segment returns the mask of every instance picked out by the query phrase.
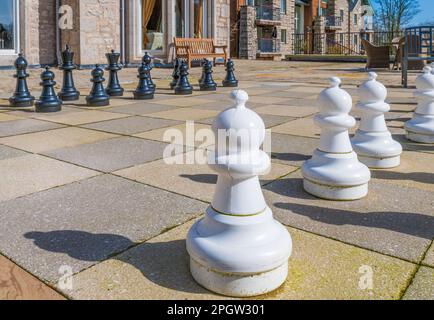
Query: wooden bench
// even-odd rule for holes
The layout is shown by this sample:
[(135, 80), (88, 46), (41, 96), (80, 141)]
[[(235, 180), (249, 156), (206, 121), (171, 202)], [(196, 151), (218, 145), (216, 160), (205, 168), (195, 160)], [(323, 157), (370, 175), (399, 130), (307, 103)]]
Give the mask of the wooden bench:
[[(226, 65), (227, 59), (227, 46), (219, 46), (215, 45), (213, 39), (199, 38), (174, 38), (175, 54), (177, 58), (182, 58), (187, 59), (188, 65), (191, 69), (192, 60), (199, 59), (209, 58), (213, 58), (214, 64), (215, 66), (217, 58), (223, 58)], [(224, 52), (217, 52), (217, 49), (220, 49)]]

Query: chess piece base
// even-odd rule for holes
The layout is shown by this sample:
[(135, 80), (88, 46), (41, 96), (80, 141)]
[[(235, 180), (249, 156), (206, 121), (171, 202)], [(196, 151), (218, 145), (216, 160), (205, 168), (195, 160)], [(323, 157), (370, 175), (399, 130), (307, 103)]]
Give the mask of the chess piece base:
[(20, 108), (32, 107), (34, 104), (35, 98), (32, 97), (28, 99), (17, 99), (13, 98), (9, 99), (9, 102), (11, 107)]
[(211, 207), (207, 211), (205, 218), (196, 223), (191, 229), (187, 238), (187, 247), (191, 260), (191, 272), (196, 281), (204, 287), (212, 291), (223, 295), (237, 297), (252, 297), (273, 291), (283, 284), (288, 275), (288, 260), (292, 252), (292, 240), (287, 230), (281, 224), (274, 220), (271, 210), (267, 208), (263, 213), (251, 216), (239, 216), (220, 214)]
[(371, 177), (370, 170), (363, 164), (359, 161), (355, 152), (339, 154), (331, 153), (326, 153), (316, 149), (311, 160), (307, 161), (303, 166), (302, 171), (304, 179), (304, 187), (305, 191), (317, 197), (324, 199), (331, 200), (348, 201), (360, 199), (364, 197), (368, 194), (368, 184)]
[(106, 89), (106, 93), (110, 96), (115, 97), (119, 97), (124, 95), (124, 89), (122, 88), (118, 89), (115, 89), (117, 90), (111, 89)]
[(234, 82), (230, 81), (223, 81), (223, 87), (238, 87), (238, 81)]
[(217, 89), (217, 87), (215, 86), (208, 87), (204, 87), (200, 86), (200, 91), (216, 91)]
[(80, 92), (74, 92), (70, 93), (64, 92), (65, 93), (61, 92), (58, 95), (59, 98), (63, 101), (75, 101), (79, 100), (80, 96)]
[(88, 106), (97, 107), (109, 106), (110, 104), (109, 98), (108, 100), (107, 97), (100, 97), (102, 98), (98, 98), (90, 99), (86, 98), (87, 104)]
[(373, 169), (387, 169), (396, 167), (400, 165), (400, 156), (402, 153), (402, 146), (397, 141), (393, 140), (391, 133), (387, 131), (383, 132), (367, 132), (359, 129), (352, 140), (353, 147), (358, 156), (360, 162)]
[(58, 102), (46, 103), (40, 103), (36, 102), (35, 107), (35, 112), (38, 113), (49, 113), (58, 112), (62, 110), (62, 104), (57, 101)]
[(134, 95), (134, 99), (137, 100), (149, 100), (154, 99), (154, 93), (144, 94), (146, 93), (139, 93), (135, 92), (133, 93)]
[(193, 259), (190, 259), (190, 270), (193, 277), (201, 286), (209, 290), (225, 296), (242, 298), (245, 297), (252, 297), (262, 295), (274, 291), (283, 285), (288, 275), (288, 263), (286, 263), (276, 269), (266, 272), (255, 274), (237, 274), (221, 273), (210, 269), (200, 264)]
[(420, 115), (415, 113), (413, 119), (407, 122), (405, 125), (407, 139), (417, 142), (421, 143), (425, 143), (434, 144), (434, 116), (428, 115)]
[(175, 88), (175, 94), (178, 95), (189, 95), (193, 94), (193, 90), (176, 90)]

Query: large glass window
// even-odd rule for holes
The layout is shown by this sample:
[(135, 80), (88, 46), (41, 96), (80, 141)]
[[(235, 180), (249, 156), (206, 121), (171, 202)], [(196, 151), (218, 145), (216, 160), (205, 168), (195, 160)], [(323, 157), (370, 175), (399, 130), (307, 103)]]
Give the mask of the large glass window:
[(164, 27), (163, 14), (163, 0), (142, 0), (142, 23), (143, 45), (143, 49), (146, 50), (159, 51), (163, 50), (164, 44), (164, 35), (163, 31)]
[(206, 28), (205, 21), (207, 21), (203, 18), (207, 16), (206, 0), (194, 0), (194, 38), (203, 38), (206, 33)]
[(186, 1), (184, 0), (176, 0), (175, 5), (175, 20), (176, 18), (175, 26), (176, 30), (175, 31), (176, 37), (185, 38), (187, 33), (186, 30), (187, 30), (186, 17)]
[(17, 31), (17, 17), (16, 13), (17, 9), (17, 0), (0, 0), (0, 50), (9, 50), (18, 51), (17, 44)]

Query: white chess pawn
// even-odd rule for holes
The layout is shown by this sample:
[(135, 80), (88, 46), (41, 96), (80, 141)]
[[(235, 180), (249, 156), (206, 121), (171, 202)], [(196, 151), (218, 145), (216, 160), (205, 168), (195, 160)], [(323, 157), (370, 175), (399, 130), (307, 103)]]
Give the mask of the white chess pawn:
[(355, 108), (361, 112), (361, 120), (359, 129), (352, 140), (353, 147), (357, 154), (360, 161), (371, 168), (381, 168), (383, 169), (396, 167), (400, 165), (400, 156), (402, 153), (402, 146), (392, 138), (392, 136), (387, 127), (384, 114), (390, 111), (390, 105), (384, 102), (387, 96), (387, 90), (384, 85), (377, 81), (376, 82), (377, 74), (370, 71), (368, 80), (359, 87), (359, 93), (360, 101)]
[(210, 165), (219, 175), (213, 202), (207, 211), (204, 219), (196, 223), (189, 232), (187, 240), (187, 249), (191, 259), (191, 272), (195, 280), (204, 287), (219, 294), (236, 297), (249, 297), (268, 293), (280, 287), (288, 277), (288, 260), (292, 252), (292, 241), (287, 229), (275, 220), (271, 211), (265, 201), (258, 176), (267, 172), (271, 164), (269, 156), (260, 149), (265, 137), (265, 126), (263, 121), (255, 112), (245, 107), (248, 97), (246, 91), (233, 91), (232, 96), (236, 102), (236, 107), (228, 109), (219, 115), (213, 125), (217, 146), (209, 158)]
[(419, 75), (416, 80), (416, 84), (417, 90), (413, 93), (418, 101), (418, 105), (411, 120), (405, 123), (406, 134), (408, 139), (416, 142), (425, 143), (434, 143), (434, 76), (430, 67), (426, 66), (423, 71), (423, 74)]
[(354, 200), (362, 198), (366, 196), (368, 192), (368, 184), (371, 177), (370, 170), (363, 164), (358, 161), (357, 155), (353, 150), (350, 139), (348, 130), (356, 125), (356, 120), (348, 114), (352, 107), (352, 98), (348, 93), (340, 88), (341, 80), (335, 77), (330, 80), (331, 87), (321, 92), (319, 96), (318, 101), (320, 112), (315, 118), (315, 122), (322, 129), (319, 149), (315, 151), (313, 157), (303, 165), (302, 171), (304, 179), (304, 187), (307, 192), (320, 198), (332, 200)]

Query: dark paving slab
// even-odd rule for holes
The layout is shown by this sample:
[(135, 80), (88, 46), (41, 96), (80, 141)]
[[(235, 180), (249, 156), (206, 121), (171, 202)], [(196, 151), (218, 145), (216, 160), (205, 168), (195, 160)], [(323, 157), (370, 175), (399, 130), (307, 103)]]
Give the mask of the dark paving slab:
[(58, 272), (61, 266), (70, 266), (75, 274), (130, 247), (136, 243), (150, 239), (168, 229), (183, 223), (203, 213), (207, 206), (201, 202), (110, 175), (106, 175), (13, 200), (0, 203), (0, 251), (30, 272), (40, 278), (54, 283), (63, 275)]
[(129, 137), (121, 137), (78, 146), (77, 147), (60, 149), (47, 152), (46, 155), (50, 156), (54, 158), (97, 170), (106, 172), (110, 172), (159, 159), (163, 157), (163, 152), (167, 145), (164, 143)]
[(413, 279), (411, 284), (407, 290), (403, 298), (405, 300), (434, 300), (434, 269), (426, 267), (421, 267), (418, 271)]
[(158, 119), (146, 117), (128, 117), (130, 118), (119, 119), (96, 123), (94, 124), (85, 125), (82, 127), (93, 129), (100, 130), (113, 133), (121, 134), (130, 135), (143, 132), (166, 127), (177, 125), (183, 122), (178, 121), (162, 119)]
[(28, 155), (28, 153), (6, 146), (2, 145), (0, 145), (0, 160), (8, 159), (11, 158), (15, 158), (23, 156)]
[(24, 119), (22, 120), (16, 120), (12, 121), (0, 122), (0, 137), (4, 137), (23, 134), (30, 133), (38, 132), (48, 130), (55, 129), (63, 127), (62, 125), (43, 121), (32, 119)]
[(296, 166), (301, 166), (305, 161), (310, 159), (314, 151), (319, 145), (319, 141), (318, 139), (287, 135), (285, 134), (280, 134), (272, 133), (272, 158), (273, 162)]
[(299, 171), (289, 176), (265, 186), (268, 203), (273, 206), (273, 210), (277, 218), (285, 224), (379, 252), (414, 262), (419, 263), (427, 250), (434, 236), (434, 193), (414, 188), (405, 188), (401, 186), (384, 183), (377, 180), (371, 182), (369, 195), (361, 200), (349, 202), (340, 202), (321, 200), (309, 195), (303, 190), (301, 172)]

